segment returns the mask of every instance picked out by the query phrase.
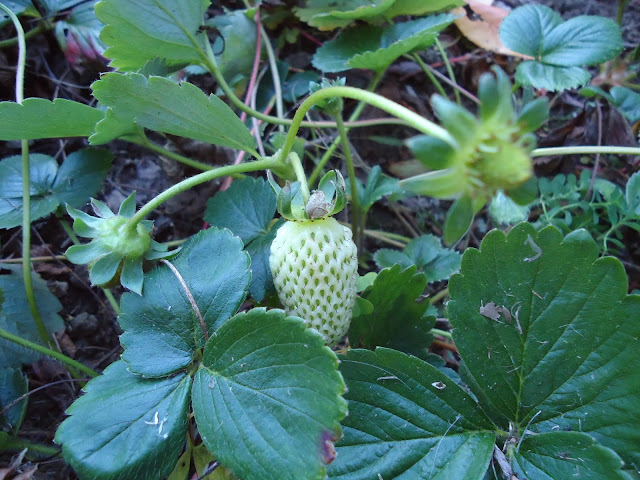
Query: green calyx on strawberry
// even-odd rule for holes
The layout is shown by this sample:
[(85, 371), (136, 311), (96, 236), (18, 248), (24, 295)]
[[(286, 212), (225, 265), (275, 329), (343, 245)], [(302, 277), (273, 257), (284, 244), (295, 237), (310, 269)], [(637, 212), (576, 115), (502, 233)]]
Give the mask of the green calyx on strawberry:
[(341, 210), (346, 203), (346, 188), (340, 172), (333, 171), (324, 176), (317, 190), (312, 193), (308, 201), (304, 203), (299, 183), (287, 183), (283, 189), (276, 185), (278, 210), (288, 221), (279, 230), (271, 246), (270, 267), (278, 295), (286, 312), (304, 319), (308, 327), (315, 329), (323, 336), (327, 345), (335, 346), (348, 330), (356, 297), (357, 283), (357, 252), (350, 229), (340, 224), (330, 216)]
[(71, 246), (64, 254), (74, 264), (88, 264), (90, 279), (93, 285), (104, 287), (112, 287), (120, 284), (132, 291), (141, 294), (144, 276), (143, 265), (145, 261), (169, 258), (175, 255), (179, 250), (168, 251), (167, 246), (154, 241), (151, 237), (152, 221), (142, 221), (134, 227), (129, 227), (128, 222), (135, 213), (135, 191), (121, 204), (118, 214), (114, 214), (107, 205), (92, 198), (91, 203), (97, 217), (67, 206), (67, 211), (74, 220), (73, 229), (80, 237), (93, 238), (89, 243)]

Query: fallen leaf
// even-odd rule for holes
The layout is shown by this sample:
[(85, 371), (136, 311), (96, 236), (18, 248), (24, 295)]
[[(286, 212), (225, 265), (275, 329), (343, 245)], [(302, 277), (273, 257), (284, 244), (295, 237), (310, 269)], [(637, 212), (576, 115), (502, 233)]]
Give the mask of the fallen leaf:
[(515, 56), (522, 58), (531, 59), (531, 57), (513, 51), (505, 47), (500, 38), (499, 33), (499, 28), (502, 20), (510, 13), (506, 10), (492, 5), (493, 0), (466, 0), (468, 5), (465, 7), (460, 7), (452, 11), (453, 14), (461, 16), (455, 20), (455, 24), (464, 36), (479, 47), (499, 54)]

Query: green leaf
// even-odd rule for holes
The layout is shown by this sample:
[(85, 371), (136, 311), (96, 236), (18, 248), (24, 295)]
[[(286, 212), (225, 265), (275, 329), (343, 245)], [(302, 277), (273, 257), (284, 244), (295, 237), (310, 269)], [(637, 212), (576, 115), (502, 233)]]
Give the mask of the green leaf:
[(598, 258), (598, 247), (584, 230), (575, 231), (563, 239), (560, 230), (550, 226), (537, 233), (530, 224), (520, 224), (512, 229), (507, 237), (499, 231), (492, 231), (483, 239), (480, 250), (468, 249), (463, 257), (461, 274), (452, 277), (449, 284), (452, 301), (446, 306), (454, 329), (454, 340), (468, 372), (467, 381), (485, 409), (505, 429), (511, 423), (518, 432), (526, 428), (535, 433), (571, 430), (589, 434), (601, 444), (614, 450), (630, 465), (640, 466), (640, 431), (636, 428), (640, 406), (640, 358), (637, 354), (640, 344), (640, 296), (627, 295), (627, 278), (623, 267), (617, 259), (610, 257)]
[(346, 357), (341, 357), (340, 371), (347, 382), (349, 414), (343, 421), (344, 437), (337, 445), (338, 456), (329, 469), (329, 478), (342, 480), (397, 479), (439, 479), (480, 480), (486, 471), (493, 451), (495, 439), (494, 427), (470, 396), (452, 380), (436, 368), (419, 359), (390, 349), (378, 348), (375, 352), (363, 350), (350, 350)]
[(0, 427), (17, 432), (21, 425), (25, 415), (27, 406), (27, 396), (6, 411), (3, 409), (19, 398), (28, 393), (28, 382), (27, 378), (22, 372), (20, 368), (9, 368), (3, 364), (0, 369), (0, 410), (4, 412), (0, 417)]
[(344, 390), (344, 384), (337, 370), (337, 359), (316, 332), (306, 328), (300, 318), (286, 317), (283, 311), (258, 308), (235, 316), (221, 327), (206, 345), (202, 366), (196, 374), (193, 387), (193, 408), (199, 431), (209, 451), (223, 464), (244, 480), (275, 478), (286, 480), (323, 479), (325, 475), (325, 465), (334, 457), (333, 442), (340, 438), (341, 431), (339, 421), (346, 415), (346, 403), (341, 396)]
[(101, 38), (109, 47), (104, 54), (107, 58), (113, 59), (109, 65), (122, 71), (135, 71), (160, 55), (168, 65), (178, 65), (186, 63), (196, 63), (201, 61), (201, 50), (204, 46), (205, 36), (196, 33), (204, 21), (203, 14), (211, 2), (207, 0), (194, 0), (179, 2), (172, 0), (104, 0), (95, 5), (96, 16), (105, 26), (102, 31)]
[(254, 140), (246, 126), (224, 102), (214, 95), (207, 96), (197, 87), (187, 82), (177, 84), (169, 79), (161, 77), (153, 77), (147, 78), (139, 74), (107, 73), (92, 85), (95, 97), (104, 105), (111, 107), (117, 117), (124, 119), (131, 119), (144, 128), (238, 149), (252, 151)]
[[(142, 296), (127, 292), (122, 297), (119, 321), (124, 331), (120, 341), (126, 349), (122, 357), (132, 372), (153, 377), (168, 375), (188, 366), (193, 359), (197, 349), (203, 347), (205, 342), (200, 322), (181, 284), (175, 274), (164, 264), (146, 275)], [(215, 331), (235, 313), (245, 298), (250, 279), (248, 255), (242, 251), (242, 242), (228, 231), (211, 228), (197, 234), (185, 244), (172, 263), (181, 276), (194, 299), (209, 334), (213, 335)]]
[(633, 124), (640, 121), (640, 94), (628, 88), (615, 86), (611, 88), (610, 93), (613, 99), (615, 105), (626, 118)]
[(413, 155), (418, 160), (429, 170), (438, 170), (446, 168), (450, 165), (451, 161), (456, 153), (454, 148), (447, 143), (434, 137), (423, 135), (408, 138), (405, 143)]
[(542, 54), (542, 40), (547, 37), (554, 28), (563, 23), (562, 17), (556, 12), (550, 8), (543, 5), (525, 5), (511, 11), (502, 22), (499, 30), (500, 38), (507, 48), (512, 50), (538, 59)]
[(361, 207), (366, 213), (374, 203), (386, 196), (403, 193), (403, 191), (400, 187), (397, 179), (384, 175), (379, 165), (375, 165), (370, 171), (364, 188), (359, 196), (360, 197)]
[(216, 28), (223, 39), (217, 38), (212, 48), (214, 52), (222, 52), (217, 57), (218, 67), (225, 78), (232, 79), (239, 75), (249, 76), (254, 61), (256, 48), (256, 27), (255, 22), (248, 18), (246, 10), (236, 10), (223, 15), (216, 15), (206, 23)]
[(579, 16), (570, 19), (557, 26), (542, 38), (542, 52), (541, 59), (543, 63), (567, 67), (598, 64), (613, 59), (623, 50), (623, 43), (620, 28), (614, 20), (599, 16)]
[(472, 205), (472, 201), (469, 195), (464, 195), (455, 201), (448, 211), (445, 222), (443, 240), (446, 245), (450, 245), (454, 243), (464, 236), (469, 229), (473, 221), (474, 214)]
[[(33, 5), (31, 0), (4, 0), (2, 3), (7, 7), (17, 16), (27, 12), (32, 13), (37, 13)], [(6, 14), (3, 9), (0, 13), (0, 18), (8, 20), (8, 16)]]
[(499, 224), (511, 225), (517, 223), (528, 220), (530, 209), (528, 206), (521, 206), (517, 204), (509, 197), (505, 195), (502, 191), (498, 191), (497, 193), (491, 201), (489, 208), (489, 213), (493, 221)]
[(452, 23), (456, 17), (449, 14), (443, 14), (426, 17), (421, 19), (398, 23), (384, 28), (369, 26), (360, 26), (346, 30), (334, 39), (326, 42), (317, 50), (312, 62), (315, 67), (324, 72), (337, 72), (354, 68), (364, 68), (378, 71), (383, 70), (401, 56), (418, 48), (425, 48), (434, 43), (438, 33)]
[(241, 238), (251, 259), (252, 280), (250, 290), (252, 297), (258, 301), (262, 300), (268, 292), (273, 291), (273, 281), (268, 262), (271, 243), (282, 221), (275, 226), (272, 222), (276, 209), (276, 197), (270, 185), (261, 178), (248, 177), (241, 180), (233, 182), (228, 190), (218, 193), (208, 201), (204, 217), (205, 221), (218, 228), (227, 228), (233, 233)]
[(140, 136), (133, 118), (116, 115), (111, 108), (107, 108), (104, 118), (95, 125), (95, 132), (88, 138), (91, 145), (101, 145), (109, 142), (115, 139), (129, 136), (138, 137)]
[(588, 71), (579, 67), (564, 67), (549, 65), (534, 61), (525, 61), (518, 65), (515, 78), (518, 83), (523, 86), (532, 86), (538, 89), (544, 89), (550, 91), (562, 90), (574, 88), (581, 86), (589, 82), (591, 77)]
[(424, 317), (428, 306), (428, 301), (416, 302), (423, 295), (426, 285), (426, 280), (424, 276), (416, 272), (416, 267), (411, 267), (405, 270), (398, 264), (391, 268), (382, 270), (376, 278), (371, 288), (367, 289), (361, 296), (373, 305), (373, 312), (361, 315), (353, 319), (349, 331), (350, 345), (358, 345), (371, 349), (380, 346), (390, 347), (420, 357), (425, 357), (432, 340), (431, 329), (435, 324), (435, 317)]
[(567, 479), (577, 477), (582, 479), (603, 480), (630, 480), (620, 469), (623, 463), (613, 451), (597, 444), (593, 438), (585, 434), (577, 432), (551, 432), (533, 436), (526, 436), (514, 454), (513, 468), (518, 478), (537, 479)]
[(64, 99), (56, 99), (52, 101), (40, 98), (26, 98), (22, 105), (14, 102), (0, 102), (0, 140), (4, 141), (13, 140), (70, 137), (86, 137), (92, 134), (97, 123), (104, 118), (104, 112), (84, 104)]
[(636, 215), (640, 215), (640, 172), (635, 172), (629, 179), (626, 186), (625, 193), (625, 198), (628, 209)]
[(387, 268), (393, 266), (396, 262), (405, 268), (414, 265), (417, 267), (418, 271), (424, 273), (429, 283), (447, 279), (460, 268), (461, 255), (457, 252), (443, 247), (439, 238), (432, 235), (423, 235), (410, 241), (402, 252), (389, 249), (380, 249), (374, 255), (374, 259), (379, 268)]
[[(78, 208), (100, 189), (112, 162), (112, 156), (109, 151), (100, 149), (84, 149), (70, 154), (59, 168), (54, 158), (41, 154), (30, 154), (30, 172), (31, 222), (52, 213), (60, 204), (67, 203)], [(23, 207), (22, 194), (22, 156), (11, 156), (0, 161), (0, 228), (11, 228), (22, 224)]]
[(394, 0), (377, 0), (373, 2), (365, 0), (310, 0), (304, 8), (299, 7), (295, 9), (296, 15), (303, 21), (322, 30), (331, 30), (349, 25), (352, 21), (360, 19), (365, 20), (378, 17), (394, 3)]
[[(6, 294), (0, 314), (0, 328), (20, 337), (38, 344), (43, 344), (29, 309), (25, 292), (21, 266), (16, 265), (2, 264), (2, 270), (11, 270), (10, 274), (0, 275), (0, 289), (11, 294)], [(40, 278), (37, 273), (32, 272), (32, 278), (36, 303), (46, 329), (50, 333), (59, 331), (64, 328), (63, 319), (56, 313), (63, 308), (58, 299), (48, 290), (46, 282)], [(41, 355), (32, 350), (2, 339), (0, 343), (0, 366), (13, 367), (19, 368), (23, 364), (28, 364), (37, 361)]]
[(421, 16), (440, 11), (446, 11), (451, 10), (456, 7), (464, 5), (464, 0), (431, 0), (427, 2), (423, 2), (412, 0), (396, 0), (391, 7), (384, 12), (384, 17), (390, 19), (402, 15), (408, 15)]
[(74, 402), (67, 411), (70, 416), (59, 427), (54, 440), (62, 445), (64, 458), (73, 468), (80, 478), (93, 478), (103, 480), (156, 480), (169, 474), (175, 466), (184, 446), (187, 431), (191, 377), (181, 374), (165, 379), (146, 379), (128, 372), (125, 362), (119, 361), (109, 366), (102, 375), (90, 381), (84, 388), (86, 393)]

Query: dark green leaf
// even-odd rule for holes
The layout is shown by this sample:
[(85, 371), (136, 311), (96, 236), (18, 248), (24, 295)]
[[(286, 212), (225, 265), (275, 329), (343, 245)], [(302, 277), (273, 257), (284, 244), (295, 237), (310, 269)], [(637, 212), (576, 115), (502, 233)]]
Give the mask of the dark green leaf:
[(3, 410), (19, 398), (27, 394), (28, 390), (28, 382), (27, 378), (22, 372), (20, 368), (10, 368), (3, 364), (0, 369), (0, 410), (4, 412), (0, 417), (0, 427), (17, 432), (21, 425), (25, 415), (27, 406), (27, 396), (5, 411)]
[(640, 94), (628, 88), (615, 86), (611, 88), (610, 93), (616, 106), (629, 121), (633, 124), (640, 120)]
[(540, 479), (561, 479), (578, 478), (588, 480), (630, 480), (620, 469), (623, 463), (613, 451), (597, 444), (593, 438), (585, 434), (577, 432), (551, 432), (524, 438), (515, 453), (513, 463), (514, 471), (519, 477), (533, 480)]
[(91, 145), (99, 145), (107, 143), (115, 139), (127, 136), (134, 137), (138, 137), (140, 134), (133, 119), (129, 117), (117, 116), (111, 108), (107, 108), (104, 118), (96, 124), (94, 133), (89, 138)]
[(542, 50), (541, 61), (548, 64), (568, 67), (597, 64), (613, 59), (622, 51), (623, 46), (620, 28), (614, 20), (600, 16), (579, 16), (570, 19), (557, 26), (542, 38)]
[(179, 2), (172, 0), (104, 0), (96, 4), (95, 12), (97, 17), (105, 26), (102, 31), (101, 38), (109, 47), (105, 52), (105, 56), (112, 59), (111, 66), (122, 71), (134, 71), (144, 66), (146, 62), (154, 59), (160, 55), (170, 64), (196, 63), (201, 61), (201, 51), (206, 37), (196, 33), (204, 21), (203, 16), (205, 11), (210, 4), (210, 0), (198, 0)]
[(298, 318), (288, 317), (280, 310), (267, 311), (260, 308), (236, 315), (221, 327), (206, 345), (202, 366), (196, 374), (193, 387), (193, 408), (199, 431), (207, 447), (219, 461), (245, 480), (261, 480), (267, 478), (276, 478), (286, 480), (323, 479), (325, 475), (324, 465), (333, 459), (333, 442), (340, 438), (340, 421), (346, 413), (346, 403), (341, 396), (344, 390), (344, 384), (337, 370), (337, 358), (324, 344), (322, 337), (311, 329), (305, 329), (304, 323)]
[(276, 210), (276, 197), (270, 185), (261, 178), (256, 179), (248, 177), (244, 179), (233, 182), (229, 189), (216, 195), (208, 200), (204, 217), (207, 222), (218, 228), (228, 228), (233, 233), (241, 238), (251, 258), (252, 281), (250, 288), (250, 293), (254, 299), (261, 301), (269, 291), (273, 290), (273, 282), (268, 262), (271, 243), (281, 222), (277, 225), (273, 225), (272, 221)]
[(384, 248), (376, 251), (374, 255), (374, 260), (379, 269), (392, 268), (395, 264), (399, 265), (404, 269), (415, 265), (415, 261), (402, 251)]
[(472, 398), (442, 372), (425, 362), (397, 351), (381, 348), (375, 351), (351, 350), (346, 357), (341, 357), (340, 370), (344, 377), (348, 388), (349, 415), (343, 420), (344, 438), (337, 445), (338, 456), (329, 469), (329, 478), (347, 480), (371, 480), (382, 478), (479, 480), (485, 474), (491, 457), (495, 440), (494, 427)]
[(625, 191), (625, 195), (626, 205), (630, 212), (632, 212), (636, 215), (640, 215), (640, 172), (635, 172), (629, 179), (627, 183)]
[(543, 5), (537, 5), (525, 5), (515, 9), (501, 22), (499, 33), (502, 41), (506, 47), (512, 50), (538, 59), (542, 54), (542, 43), (544, 38), (549, 35), (554, 28), (563, 23), (562, 17), (556, 12), (550, 8)]
[(97, 123), (104, 118), (104, 112), (84, 104), (63, 99), (58, 99), (51, 101), (40, 98), (26, 98), (22, 105), (12, 102), (0, 102), (0, 140), (6, 141), (11, 140), (68, 137), (86, 137), (92, 134)]
[(532, 86), (538, 89), (545, 89), (549, 91), (564, 90), (578, 87), (587, 83), (591, 78), (588, 71), (579, 67), (564, 67), (544, 64), (540, 62), (532, 61), (525, 61), (518, 65), (516, 73), (516, 80), (520, 85), (527, 86)]
[(249, 76), (256, 53), (256, 23), (249, 18), (245, 10), (236, 10), (223, 15), (217, 15), (211, 18), (207, 23), (217, 29), (221, 38), (217, 38), (212, 47), (213, 51), (217, 53), (217, 62), (221, 72), (226, 79), (232, 79), (238, 75)]
[(369, 173), (363, 193), (360, 199), (361, 207), (365, 212), (376, 202), (382, 198), (389, 195), (402, 193), (403, 191), (400, 187), (397, 179), (384, 175), (379, 165), (375, 165)]
[(371, 349), (380, 346), (393, 348), (424, 358), (432, 340), (431, 329), (435, 324), (434, 317), (425, 317), (428, 301), (416, 302), (423, 295), (427, 280), (412, 267), (405, 270), (398, 264), (391, 268), (382, 270), (375, 280), (371, 288), (367, 289), (361, 296), (373, 305), (373, 312), (361, 315), (353, 319), (349, 331), (350, 345), (358, 345)]
[[(125, 348), (123, 358), (132, 372), (148, 376), (164, 376), (185, 368), (193, 359), (195, 350), (204, 346), (204, 337), (198, 318), (191, 305), (183, 288), (173, 272), (163, 264), (145, 276), (143, 296), (127, 292), (122, 296), (120, 323), (124, 331), (120, 341)], [(245, 298), (250, 279), (248, 255), (242, 251), (242, 242), (228, 231), (212, 228), (199, 233), (183, 246), (182, 252), (171, 262), (184, 280), (211, 335), (235, 313)]]
[(337, 38), (326, 42), (317, 51), (313, 58), (313, 65), (320, 70), (326, 72), (337, 72), (354, 68), (364, 68), (378, 71), (386, 68), (399, 57), (418, 48), (424, 48), (434, 43), (438, 33), (452, 23), (455, 17), (449, 14), (442, 14), (426, 17), (421, 19), (399, 23), (383, 28), (367, 26), (354, 27), (341, 33)]
[(59, 427), (54, 440), (62, 446), (65, 460), (72, 466), (80, 478), (107, 480), (156, 480), (169, 474), (173, 469), (183, 449), (187, 432), (191, 378), (182, 374), (164, 379), (146, 379), (128, 372), (125, 362), (118, 361), (108, 367), (102, 375), (90, 381), (85, 387), (85, 394), (73, 403), (66, 412), (70, 415)]
[[(112, 156), (107, 150), (91, 149), (84, 149), (70, 154), (59, 168), (54, 158), (41, 154), (30, 154), (31, 198), (31, 221), (37, 220), (52, 212), (61, 204), (67, 203), (78, 208), (100, 189), (112, 162)], [(22, 160), (20, 156), (13, 156), (0, 161), (0, 228), (10, 228), (22, 224)]]
[(465, 4), (463, 0), (431, 0), (427, 2), (424, 2), (412, 0), (395, 0), (395, 1), (390, 8), (383, 12), (385, 18), (390, 19), (402, 15), (411, 15), (420, 16), (440, 11), (447, 11), (451, 10), (455, 7)]
[[(6, 294), (0, 314), (0, 328), (38, 344), (43, 344), (28, 306), (22, 273), (21, 266), (2, 264), (2, 270), (11, 270), (10, 274), (0, 276), (0, 289), (11, 294)], [(56, 313), (63, 308), (57, 298), (48, 290), (46, 282), (39, 277), (36, 273), (32, 271), (33, 286), (37, 305), (46, 329), (51, 333), (56, 332), (64, 328), (63, 319)], [(34, 351), (5, 340), (0, 340), (0, 366), (19, 367), (23, 364), (33, 363), (39, 359), (40, 355)]]
[(518, 118), (518, 123), (521, 133), (532, 132), (540, 128), (547, 119), (549, 114), (549, 101), (545, 98), (538, 98), (526, 104), (519, 113)]
[(112, 108), (117, 117), (124, 119), (131, 119), (144, 128), (243, 150), (253, 150), (254, 140), (246, 126), (224, 102), (214, 95), (207, 96), (197, 87), (187, 82), (177, 84), (170, 80), (162, 77), (153, 77), (147, 78), (139, 74), (107, 73), (92, 85), (95, 97), (103, 104)]
[(248, 177), (242, 180), (234, 181), (226, 191), (220, 192), (208, 200), (204, 218), (210, 224), (219, 228), (227, 228), (242, 239), (246, 246), (258, 237), (267, 233), (269, 225), (274, 216), (276, 209), (276, 198), (270, 185), (261, 178)]
[(601, 444), (615, 450), (624, 460), (637, 468), (640, 463), (640, 431), (636, 428), (640, 406), (640, 358), (637, 354), (640, 344), (640, 296), (627, 296), (627, 279), (623, 266), (613, 257), (598, 258), (598, 248), (586, 231), (580, 229), (564, 238), (558, 229), (549, 226), (537, 233), (530, 224), (521, 224), (510, 231), (508, 237), (495, 230), (483, 238), (480, 251), (468, 248), (463, 258), (461, 274), (452, 277), (449, 284), (452, 301), (447, 306), (456, 344), (469, 373), (469, 382), (487, 412), (506, 429), (510, 423), (520, 432), (526, 427), (533, 432), (543, 432), (571, 430), (589, 434)]

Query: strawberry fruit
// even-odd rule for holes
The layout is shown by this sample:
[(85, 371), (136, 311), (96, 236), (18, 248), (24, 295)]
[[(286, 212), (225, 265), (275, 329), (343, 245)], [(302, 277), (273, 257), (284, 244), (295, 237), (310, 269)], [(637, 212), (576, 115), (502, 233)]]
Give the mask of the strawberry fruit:
[(301, 200), (295, 184), (288, 184), (282, 189), (274, 185), (278, 196), (278, 204), (281, 214), (289, 220), (279, 230), (271, 246), (270, 257), (270, 267), (281, 304), (287, 313), (302, 318), (308, 326), (319, 332), (324, 337), (326, 345), (335, 346), (348, 330), (356, 297), (357, 283), (357, 250), (352, 238), (351, 230), (337, 222), (331, 215), (343, 208), (346, 202), (346, 189), (340, 172), (330, 172), (320, 181), (319, 190), (312, 194), (306, 205)]

